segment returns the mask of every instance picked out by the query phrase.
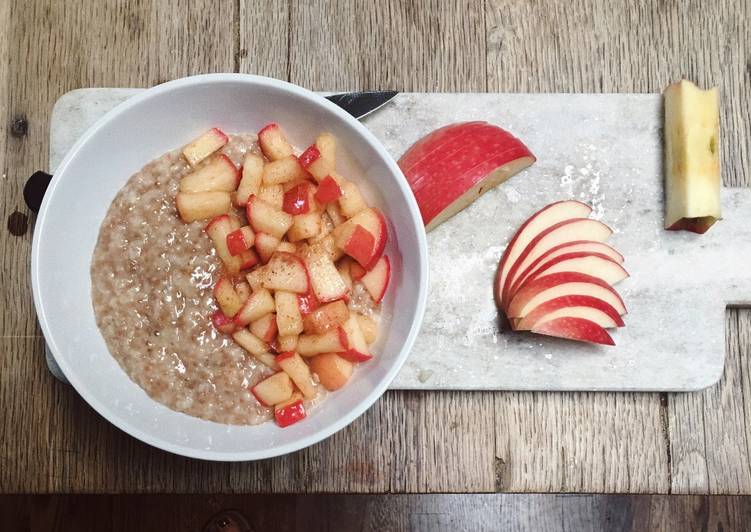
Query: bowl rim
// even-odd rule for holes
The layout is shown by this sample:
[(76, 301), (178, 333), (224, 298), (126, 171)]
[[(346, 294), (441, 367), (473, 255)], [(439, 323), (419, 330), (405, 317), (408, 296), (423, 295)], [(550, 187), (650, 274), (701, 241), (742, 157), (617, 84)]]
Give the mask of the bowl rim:
[[(31, 275), (33, 299), (38, 321), (49, 350), (67, 379), (80, 396), (100, 415), (116, 427), (133, 437), (156, 448), (187, 457), (212, 461), (252, 461), (284, 455), (313, 445), (343, 429), (370, 408), (382, 395), (401, 369), (411, 351), (423, 321), (427, 299), (428, 275), (428, 260), (427, 239), (419, 209), (406, 179), (394, 159), (380, 142), (361, 122), (327, 99), (307, 89), (285, 81), (263, 76), (235, 73), (218, 73), (184, 77), (149, 88), (119, 104), (99, 119), (75, 142), (54, 172), (54, 176), (45, 194), (36, 219), (31, 252)], [(419, 284), (415, 316), (401, 349), (385, 376), (356, 407), (332, 423), (301, 439), (267, 448), (236, 452), (216, 451), (193, 448), (167, 442), (155, 435), (136, 428), (93, 396), (61, 355), (48, 324), (40, 291), (39, 239), (45, 229), (47, 214), (56, 188), (67, 168), (83, 146), (113, 119), (154, 96), (177, 89), (209, 83), (220, 84), (237, 82), (277, 88), (302, 98), (314, 105), (322, 106), (354, 127), (383, 160), (393, 175), (406, 201), (409, 213), (416, 230), (418, 245), (416, 252), (419, 270)]]

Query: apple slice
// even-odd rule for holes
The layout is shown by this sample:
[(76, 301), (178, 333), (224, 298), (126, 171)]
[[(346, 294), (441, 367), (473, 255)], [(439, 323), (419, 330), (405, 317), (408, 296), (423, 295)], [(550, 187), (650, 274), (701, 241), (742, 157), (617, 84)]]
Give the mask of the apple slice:
[(178, 212), (182, 221), (186, 223), (215, 217), (229, 212), (231, 207), (231, 193), (223, 191), (211, 191), (213, 192), (190, 193), (178, 192), (176, 196), (176, 204)]
[(515, 294), (520, 288), (542, 276), (562, 272), (579, 272), (599, 278), (613, 286), (629, 276), (625, 269), (618, 263), (605, 255), (585, 252), (576, 252), (559, 255), (541, 264), (523, 280), (516, 281), (509, 292)]
[(617, 310), (604, 301), (591, 296), (577, 295), (568, 295), (549, 300), (535, 308), (528, 314), (514, 325), (514, 330), (530, 330), (544, 322), (563, 317), (572, 317), (586, 319), (604, 328), (623, 327), (624, 323)]
[(306, 413), (301, 393), (295, 392), (292, 397), (288, 400), (275, 406), (275, 421), (280, 428), (284, 428), (300, 421), (306, 418)]
[(379, 328), (377, 323), (371, 318), (360, 314), (356, 314), (360, 328), (367, 343), (371, 344), (375, 342), (378, 336), (378, 332)]
[(295, 185), (285, 192), (283, 202), (283, 211), (292, 215), (296, 215), (308, 213), (310, 210), (309, 194), (311, 186), (310, 182), (304, 181)]
[(506, 313), (508, 318), (523, 318), (538, 306), (552, 299), (564, 296), (575, 295), (585, 295), (600, 299), (611, 305), (621, 315), (625, 314), (626, 310), (622, 300), (615, 290), (607, 283), (596, 277), (577, 272), (560, 272), (541, 277), (521, 288), (509, 303)]
[(180, 192), (191, 193), (218, 191), (230, 192), (235, 191), (240, 180), (239, 172), (232, 161), (225, 154), (221, 154), (205, 164), (197, 168), (192, 172), (183, 177), (180, 181)]
[(349, 319), (350, 313), (346, 304), (341, 299), (322, 306), (306, 315), (303, 320), (303, 327), (306, 333), (315, 334), (322, 334), (330, 330), (338, 328)]
[(230, 318), (234, 317), (243, 306), (244, 302), (237, 293), (233, 285), (231, 280), (225, 277), (221, 277), (214, 286), (213, 293), (215, 299), (218, 305), (225, 316)]
[(259, 145), (264, 154), (269, 160), (274, 161), (287, 157), (293, 154), (292, 148), (278, 124), (274, 123), (270, 123), (261, 129), (258, 134)]
[(263, 283), (265, 288), (272, 290), (282, 290), (299, 294), (306, 294), (310, 289), (311, 284), (309, 278), (309, 273), (304, 262), (300, 258), (293, 254), (285, 252), (276, 252), (271, 258), (267, 265)]
[(274, 236), (261, 232), (255, 233), (255, 248), (259, 255), (263, 263), (267, 263), (273, 254), (278, 248), (280, 245), (280, 240)]
[[(336, 227), (332, 233), (338, 247), (356, 260), (367, 270), (373, 267), (383, 252), (387, 238), (387, 231), (384, 217), (378, 209), (369, 208), (362, 211), (344, 223)], [(368, 255), (367, 247), (370, 240), (362, 231), (357, 229), (358, 225), (373, 237), (372, 247)]]
[(257, 320), (266, 315), (275, 311), (275, 304), (273, 298), (268, 290), (263, 288), (253, 292), (242, 304), (235, 316), (233, 313), (235, 324), (239, 327), (244, 327), (252, 322)]
[(390, 280), (391, 272), (391, 266), (388, 256), (383, 255), (376, 263), (370, 271), (369, 271), (361, 278), (361, 282), (376, 303), (380, 303), (384, 296)]
[(332, 164), (335, 162), (336, 144), (336, 138), (330, 133), (324, 132), (317, 137), (315, 144), (319, 151), (321, 156), (329, 160)]
[(239, 255), (246, 251), (254, 244), (255, 236), (252, 230), (249, 226), (244, 226), (227, 234), (226, 241), (227, 248), (230, 254), (234, 256)]
[(534, 333), (574, 340), (606, 345), (615, 345), (614, 341), (604, 328), (597, 324), (587, 319), (575, 317), (560, 317), (542, 323), (535, 326), (531, 331)]
[(228, 136), (218, 128), (212, 128), (185, 146), (182, 153), (190, 165), (194, 166), (221, 148), (229, 142)]
[(357, 318), (355, 315), (351, 315), (349, 319), (344, 323), (342, 327), (346, 334), (348, 345), (346, 351), (342, 352), (340, 356), (352, 362), (362, 362), (370, 360), (372, 357)]
[[(328, 302), (340, 299), (347, 294), (347, 288), (336, 267), (328, 255), (309, 248), (303, 255), (304, 262), (310, 277), (310, 283), (317, 299), (321, 302)], [(308, 292), (306, 290), (300, 293)]]
[(258, 401), (264, 406), (271, 406), (281, 403), (290, 399), (294, 391), (294, 387), (292, 381), (288, 375), (283, 371), (274, 374), (260, 382), (250, 389)]
[(316, 395), (316, 390), (309, 367), (306, 362), (302, 359), (298, 353), (290, 352), (280, 353), (275, 359), (285, 373), (287, 373), (297, 387), (307, 399), (313, 399)]
[(266, 233), (280, 240), (292, 224), (293, 220), (292, 216), (276, 208), (270, 204), (256, 196), (252, 196), (248, 201), (246, 209), (247, 218), (251, 226), (256, 233), (261, 232)]
[(484, 193), (534, 163), (535, 157), (521, 141), (503, 129), (484, 122), (468, 122), (448, 125), (431, 133), (414, 144), (400, 159), (398, 163), (411, 186), (428, 232), (466, 207)]
[(227, 238), (235, 229), (239, 228), (239, 224), (236, 219), (227, 215), (221, 215), (211, 220), (207, 225), (205, 230), (213, 242), (217, 256), (221, 259), (227, 270), (231, 274), (237, 274), (241, 270), (243, 259), (239, 256), (234, 256), (230, 251), (228, 247)]
[(600, 221), (587, 218), (575, 218), (556, 223), (544, 230), (532, 239), (522, 251), (508, 272), (502, 294), (502, 298), (504, 301), (514, 296), (511, 289), (519, 274), (525, 270), (530, 264), (553, 248), (565, 242), (588, 240), (603, 242), (612, 234), (612, 230)]
[(317, 335), (305, 334), (300, 335), (298, 339), (297, 351), (301, 356), (308, 357), (329, 352), (345, 352), (349, 347), (347, 334), (341, 326), (325, 333)]
[(308, 175), (307, 171), (302, 167), (298, 159), (293, 154), (289, 156), (273, 161), (265, 165), (263, 172), (262, 181), (264, 185), (276, 185), (306, 179)]
[(326, 176), (319, 184), (318, 188), (315, 194), (315, 200), (321, 204), (326, 204), (337, 200), (342, 197), (342, 189), (336, 181), (330, 176)]
[(249, 329), (251, 333), (266, 343), (272, 342), (277, 336), (278, 330), (276, 317), (273, 313), (269, 313), (254, 321), (250, 324)]
[(329, 175), (335, 170), (334, 166), (334, 162), (322, 157), (320, 152), (316, 145), (310, 145), (299, 157), (300, 164), (319, 182)]
[(283, 336), (295, 336), (303, 332), (303, 320), (298, 305), (298, 296), (294, 293), (281, 290), (277, 290), (274, 295), (276, 308), (276, 321), (279, 334)]
[(496, 301), (499, 307), (503, 306), (503, 292), (509, 271), (530, 242), (540, 233), (546, 229), (564, 220), (587, 217), (592, 211), (591, 207), (581, 202), (574, 200), (565, 200), (548, 205), (531, 216), (517, 231), (507, 246), (500, 261), (496, 277), (495, 289)]
[(309, 361), (311, 371), (318, 375), (319, 381), (328, 391), (334, 391), (343, 387), (350, 378), (353, 372), (353, 364), (335, 353), (326, 353), (312, 357)]
[(255, 153), (250, 152), (245, 156), (241, 173), (241, 178), (235, 197), (235, 204), (239, 207), (245, 207), (250, 197), (259, 194), (262, 181), (262, 177), (264, 165), (263, 157)]
[(224, 314), (222, 310), (218, 310), (211, 314), (211, 320), (214, 327), (216, 329), (220, 332), (226, 334), (231, 334), (235, 332), (236, 328), (235, 324), (232, 318)]

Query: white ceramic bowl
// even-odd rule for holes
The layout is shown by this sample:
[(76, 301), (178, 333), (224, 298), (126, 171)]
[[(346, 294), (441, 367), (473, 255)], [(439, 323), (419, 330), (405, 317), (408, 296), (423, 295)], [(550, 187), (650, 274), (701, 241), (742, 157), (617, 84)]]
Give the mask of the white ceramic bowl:
[[(415, 340), (424, 312), (427, 289), (427, 251), (425, 234), (417, 205), (401, 171), (376, 138), (354, 118), (324, 98), (292, 84), (268, 78), (236, 74), (219, 74), (184, 78), (149, 89), (112, 110), (83, 135), (60, 164), (47, 191), (37, 219), (32, 248), (32, 280), (35, 305), (44, 336), (60, 368), (81, 396), (106, 419), (135, 438), (167, 451), (196, 458), (227, 461), (254, 460), (285, 454), (314, 444), (348, 425), (379, 398), (402, 366)], [(281, 123), (295, 146), (305, 148), (323, 129), (337, 136), (342, 151), (350, 156), (336, 161), (343, 173), (365, 188), (365, 196), (384, 211), (390, 222), (387, 252), (394, 260), (394, 274), (383, 309), (388, 318), (375, 359), (359, 367), (350, 383), (312, 411), (307, 420), (281, 430), (273, 422), (254, 427), (222, 425), (175, 412), (153, 400), (125, 374), (109, 352), (95, 322), (91, 298), (90, 263), (101, 222), (118, 190), (147, 162), (182, 145), (210, 127), (218, 126), (229, 132), (256, 131), (270, 121)]]

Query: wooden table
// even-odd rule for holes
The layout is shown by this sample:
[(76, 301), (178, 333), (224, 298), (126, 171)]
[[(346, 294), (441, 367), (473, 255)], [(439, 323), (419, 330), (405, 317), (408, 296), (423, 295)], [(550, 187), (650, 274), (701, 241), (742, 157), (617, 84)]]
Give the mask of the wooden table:
[(0, 138), (0, 200), (7, 229), (0, 234), (2, 253), (0, 389), (0, 492), (560, 492), (751, 493), (750, 425), (745, 418), (751, 409), (751, 311), (727, 311), (727, 362), (722, 382), (709, 390), (691, 394), (389, 392), (355, 423), (326, 441), (293, 455), (256, 463), (218, 464), (185, 459), (153, 449), (118, 431), (87, 406), (71, 388), (54, 380), (46, 369), (30, 291), (29, 256), (34, 218), (24, 206), (20, 187), (32, 171), (47, 167), (49, 113), (55, 100), (68, 89), (91, 86), (149, 86), (177, 77), (206, 72), (240, 71), (278, 77), (317, 90), (392, 88), (405, 91), (658, 92), (671, 81), (685, 76), (703, 85), (720, 84), (723, 101), (723, 175), (727, 185), (749, 185), (751, 165), (749, 146), (751, 78), (749, 2), (603, 2), (502, 0), (310, 2), (301, 0), (156, 2), (129, 0), (0, 2), (0, 116), (6, 127)]

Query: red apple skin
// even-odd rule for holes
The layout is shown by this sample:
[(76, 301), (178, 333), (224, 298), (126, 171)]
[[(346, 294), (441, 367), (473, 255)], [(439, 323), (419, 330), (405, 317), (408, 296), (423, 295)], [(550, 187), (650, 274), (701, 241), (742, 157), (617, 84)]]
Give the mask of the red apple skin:
[(504, 285), (501, 290), (501, 299), (506, 306), (510, 300), (511, 292), (511, 287), (522, 264), (540, 241), (546, 237), (551, 233), (572, 224), (584, 224), (587, 226), (601, 226), (607, 230), (612, 234), (612, 230), (601, 222), (587, 218), (571, 218), (573, 219), (564, 220), (553, 225), (541, 232), (530, 241), (509, 269), (504, 281)]
[(309, 191), (310, 183), (304, 182), (297, 185), (285, 193), (283, 203), (283, 211), (292, 215), (304, 214), (308, 213), (310, 209), (309, 200)]
[(506, 312), (507, 317), (512, 318), (524, 317), (519, 315), (519, 313), (531, 298), (536, 294), (550, 288), (566, 283), (588, 283), (597, 285), (610, 292), (619, 303), (625, 315), (625, 306), (621, 298), (615, 290), (607, 283), (596, 277), (576, 272), (560, 272), (541, 277), (526, 286), (514, 295), (513, 300), (509, 301), (508, 308)]
[(299, 161), (302, 166), (307, 169), (308, 167), (320, 157), (320, 152), (317, 147), (313, 144), (306, 149), (299, 157)]
[(298, 307), (302, 316), (306, 316), (321, 306), (313, 291), (311, 289), (307, 294), (303, 295), (298, 295)]
[(351, 235), (344, 248), (345, 252), (359, 263), (363, 267), (369, 263), (373, 255), (376, 242), (372, 234), (360, 225), (356, 225)]
[(581, 318), (567, 317), (561, 317), (543, 323), (532, 329), (531, 332), (550, 336), (592, 343), (613, 346), (615, 343), (607, 331), (592, 321)]
[(552, 299), (538, 306), (520, 320), (516, 320), (515, 330), (531, 330), (547, 315), (555, 311), (571, 307), (589, 307), (599, 310), (605, 314), (612, 320), (616, 327), (623, 327), (624, 323), (618, 312), (608, 303), (598, 298), (584, 295), (570, 295)]
[(319, 187), (314, 195), (316, 201), (321, 204), (325, 204), (338, 199), (342, 194), (341, 188), (335, 180), (331, 176), (327, 176), (319, 183)]
[[(513, 264), (509, 264), (509, 259), (516, 246), (519, 239), (525, 232), (532, 222), (536, 220), (541, 216), (546, 216), (554, 210), (562, 210), (562, 213), (553, 218), (558, 221), (569, 218), (584, 217), (591, 213), (592, 208), (583, 203), (576, 200), (564, 200), (549, 204), (538, 211), (531, 216), (521, 225), (508, 244), (500, 261), (496, 275), (494, 285), (496, 288), (495, 293), (496, 303), (499, 308), (503, 308), (502, 292), (509, 269)], [(571, 216), (567, 214), (568, 210), (567, 207), (571, 207), (578, 216), (575, 215)], [(512, 261), (516, 263), (516, 258)]]
[(373, 209), (379, 218), (380, 222), (380, 235), (376, 236), (376, 241), (374, 247), (372, 256), (369, 262), (364, 266), (366, 270), (371, 270), (383, 253), (388, 239), (388, 232), (385, 218), (382, 212), (377, 209)]
[[(538, 268), (534, 270), (526, 269), (525, 272), (528, 272), (528, 277), (523, 274), (519, 275), (509, 291), (512, 297), (520, 289), (533, 280), (547, 274), (546, 271), (562, 262), (574, 259), (588, 257), (596, 257), (613, 265), (615, 267), (622, 272), (622, 278), (624, 279), (629, 276), (625, 269), (618, 263), (609, 257), (600, 253), (577, 252), (560, 255), (544, 263), (539, 264)], [(614, 281), (618, 283), (621, 279)]]
[[(405, 153), (400, 160), (399, 164), (407, 179), (418, 203), (427, 230), (431, 230), (443, 221), (466, 206), (495, 185), (533, 163), (536, 159), (529, 149), (517, 138), (500, 128), (489, 124), (460, 123), (443, 128), (422, 139)], [(505, 170), (496, 175), (495, 171), (507, 166)], [(462, 197), (470, 191), (474, 191), (471, 195)]]
[(275, 411), (275, 419), (277, 424), (281, 429), (304, 419), (306, 417), (306, 413), (302, 399), (295, 402)]

